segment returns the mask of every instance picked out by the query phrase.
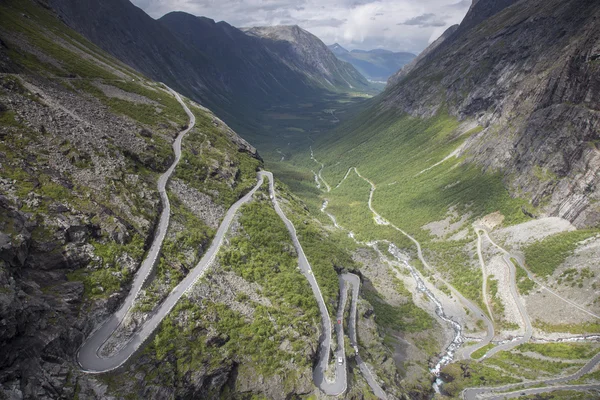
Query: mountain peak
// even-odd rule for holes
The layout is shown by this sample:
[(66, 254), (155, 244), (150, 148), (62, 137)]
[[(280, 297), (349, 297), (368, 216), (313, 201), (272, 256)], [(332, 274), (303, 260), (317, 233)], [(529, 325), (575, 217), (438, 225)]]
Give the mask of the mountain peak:
[(248, 35), (277, 40), (281, 40), (293, 43), (296, 43), (310, 37), (315, 36), (297, 25), (279, 25), (277, 26), (260, 26), (243, 29)]
[(284, 55), (284, 60), (288, 65), (301, 66), (303, 71), (310, 79), (315, 80), (326, 87), (341, 87), (353, 89), (359, 87), (365, 87), (369, 85), (367, 80), (351, 65), (339, 60), (329, 47), (324, 44), (318, 37), (296, 25), (284, 25), (280, 26), (270, 26), (256, 27), (245, 29), (246, 34), (266, 40), (268, 45), (272, 50)]
[(328, 46), (329, 48), (334, 54), (339, 55), (349, 53), (349, 51), (339, 44), (338, 43), (334, 43), (333, 45)]

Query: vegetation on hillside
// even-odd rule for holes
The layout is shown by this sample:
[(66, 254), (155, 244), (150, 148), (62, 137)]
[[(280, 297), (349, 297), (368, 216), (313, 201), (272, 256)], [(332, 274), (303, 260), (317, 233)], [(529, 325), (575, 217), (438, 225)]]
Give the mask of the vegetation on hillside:
[(564, 232), (549, 236), (542, 240), (531, 244), (524, 248), (526, 265), (532, 272), (543, 277), (546, 277), (553, 274), (556, 269), (574, 252), (577, 247), (578, 243), (598, 234), (598, 230), (581, 230)]
[[(285, 387), (293, 387), (299, 375), (309, 375), (312, 368), (311, 354), (306, 348), (316, 348), (317, 330), (320, 321), (317, 305), (308, 282), (297, 268), (297, 257), (287, 229), (272, 207), (265, 186), (255, 196), (256, 200), (242, 207), (239, 218), (239, 228), (232, 232), (227, 245), (222, 248), (218, 258), (218, 264), (212, 266), (205, 276), (197, 285), (213, 285), (227, 273), (233, 273), (248, 282), (245, 290), (254, 291), (266, 301), (254, 301), (244, 292), (237, 292), (234, 305), (222, 302), (217, 298), (198, 297), (195, 293), (192, 298), (182, 299), (162, 323), (153, 341), (143, 350), (143, 354), (163, 365), (158, 369), (148, 369), (148, 364), (142, 363), (140, 370), (146, 374), (145, 382), (180, 387), (185, 385), (190, 373), (200, 371), (209, 375), (225, 368), (232, 368), (235, 363), (241, 363), (245, 374), (258, 374), (268, 377), (278, 374), (285, 377)], [(251, 310), (251, 316), (241, 313), (235, 304)], [(119, 382), (111, 382), (115, 387)]]
[[(434, 166), (462, 145), (469, 136), (479, 132), (481, 128), (463, 128), (456, 119), (441, 111), (432, 118), (419, 119), (389, 111), (382, 113), (371, 108), (314, 144), (315, 156), (325, 164), (323, 176), (333, 188), (330, 193), (322, 193), (320, 197), (329, 199), (328, 211), (335, 215), (341, 225), (354, 232), (359, 240), (367, 241), (375, 239), (389, 240), (414, 254), (414, 246), (403, 234), (388, 226), (377, 225), (367, 204), (371, 187), (367, 182), (351, 172), (341, 186), (337, 187), (351, 167), (356, 167), (363, 176), (373, 181), (377, 188), (373, 197), (373, 207), (385, 218), (406, 231), (420, 241), (430, 264), (443, 273), (450, 282), (467, 297), (482, 305), (481, 273), (466, 247), (473, 235), (469, 225), (477, 218), (499, 210), (504, 216), (504, 224), (513, 224), (530, 219), (522, 211), (522, 207), (529, 207), (524, 200), (512, 198), (504, 187), (502, 175), (485, 171), (465, 162), (465, 157), (451, 158), (438, 166)], [(464, 239), (439, 241), (422, 227), (428, 223), (446, 218), (451, 207), (456, 214), (469, 216), (463, 228), (469, 231)], [(309, 174), (286, 174), (282, 178), (293, 187), (302, 189), (302, 195), (317, 206), (318, 202), (308, 184), (298, 182)], [(307, 155), (301, 162), (297, 156), (292, 162), (301, 170), (316, 169), (317, 165)]]

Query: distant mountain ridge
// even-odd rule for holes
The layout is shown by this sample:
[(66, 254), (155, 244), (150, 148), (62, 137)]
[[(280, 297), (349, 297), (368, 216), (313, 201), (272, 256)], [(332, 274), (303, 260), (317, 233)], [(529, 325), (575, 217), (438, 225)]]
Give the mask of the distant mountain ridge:
[(370, 83), (351, 66), (337, 60), (320, 40), (307, 32), (301, 35), (306, 54), (314, 54), (322, 58), (326, 68), (318, 68), (315, 60), (308, 62), (289, 50), (298, 47), (283, 40), (276, 42), (262, 38), (258, 35), (248, 35), (229, 24), (178, 12), (168, 14), (158, 20), (154, 20), (127, 0), (47, 0), (66, 23), (101, 48), (152, 79), (164, 82), (213, 110), (222, 118), (243, 134), (251, 129), (261, 131), (255, 117), (274, 104), (302, 102), (312, 97), (321, 98), (324, 91), (342, 92), (367, 89)]
[[(406, 116), (432, 121), (436, 118), (447, 118), (478, 127), (457, 152), (471, 165), (475, 165), (486, 171), (501, 172), (503, 183), (512, 196), (524, 198), (543, 215), (557, 216), (568, 220), (578, 227), (596, 226), (600, 221), (600, 209), (596, 204), (600, 196), (600, 152), (598, 148), (600, 125), (600, 34), (597, 21), (600, 17), (600, 3), (595, 0), (479, 0), (473, 4), (460, 26), (452, 28), (421, 57), (390, 80), (385, 92), (377, 98), (371, 111), (366, 116), (374, 120), (383, 113), (393, 113), (388, 125)], [(345, 129), (338, 143), (328, 145), (333, 148), (350, 139), (350, 129)], [(361, 134), (373, 141), (372, 136), (357, 129), (353, 141), (360, 141)]]
[(369, 83), (351, 64), (338, 60), (325, 44), (314, 35), (296, 25), (293, 26), (255, 27), (244, 30), (250, 36), (260, 38), (272, 54), (281, 59), (289, 68), (305, 75), (321, 86), (335, 88), (343, 87), (351, 89), (368, 89)]
[(357, 49), (349, 51), (339, 44), (336, 43), (327, 47), (336, 55), (336, 57), (351, 64), (361, 73), (371, 81), (376, 81), (385, 82), (401, 68), (415, 59), (416, 55), (408, 52), (394, 52), (384, 49), (362, 50)]

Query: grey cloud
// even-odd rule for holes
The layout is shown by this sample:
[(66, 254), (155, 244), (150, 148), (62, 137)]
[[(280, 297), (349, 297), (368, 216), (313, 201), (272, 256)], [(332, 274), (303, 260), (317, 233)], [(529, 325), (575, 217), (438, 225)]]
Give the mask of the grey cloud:
[(347, 21), (347, 19), (342, 19), (329, 18), (327, 19), (311, 19), (298, 20), (294, 23), (306, 27), (340, 27), (344, 25)]
[[(239, 27), (284, 25), (299, 25), (317, 36), (326, 43), (339, 43), (350, 50), (356, 48), (366, 49), (373, 48), (384, 48), (394, 51), (409, 51), (418, 53), (442, 33), (445, 27), (460, 22), (470, 5), (471, 0), (391, 0), (130, 0), (153, 17), (158, 18), (171, 11), (183, 11), (194, 15), (203, 16), (219, 21), (225, 21), (234, 26)], [(398, 15), (404, 16), (405, 23), (398, 24)]]
[(473, 1), (474, 0), (462, 0), (458, 2), (453, 4), (451, 4), (447, 7), (454, 8), (461, 9), (461, 10), (466, 8), (468, 9), (471, 5)]
[(406, 25), (424, 27), (442, 27), (447, 25), (446, 21), (438, 17), (432, 13), (427, 13), (411, 18), (397, 25)]

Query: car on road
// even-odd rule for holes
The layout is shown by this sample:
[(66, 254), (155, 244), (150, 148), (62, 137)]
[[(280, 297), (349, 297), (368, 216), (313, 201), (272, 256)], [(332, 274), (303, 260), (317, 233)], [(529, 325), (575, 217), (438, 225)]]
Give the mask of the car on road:
[(338, 364), (341, 365), (343, 364), (343, 357), (338, 357)]

